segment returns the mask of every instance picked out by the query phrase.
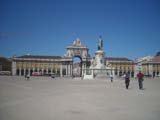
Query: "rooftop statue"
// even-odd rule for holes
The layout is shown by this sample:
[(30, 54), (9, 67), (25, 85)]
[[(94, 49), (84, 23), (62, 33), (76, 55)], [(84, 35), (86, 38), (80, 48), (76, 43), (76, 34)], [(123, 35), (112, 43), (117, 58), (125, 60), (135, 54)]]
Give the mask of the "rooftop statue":
[(102, 50), (103, 46), (103, 43), (102, 36), (100, 36), (98, 42), (98, 50)]
[(81, 46), (81, 42), (79, 38), (77, 38), (73, 43), (74, 46)]

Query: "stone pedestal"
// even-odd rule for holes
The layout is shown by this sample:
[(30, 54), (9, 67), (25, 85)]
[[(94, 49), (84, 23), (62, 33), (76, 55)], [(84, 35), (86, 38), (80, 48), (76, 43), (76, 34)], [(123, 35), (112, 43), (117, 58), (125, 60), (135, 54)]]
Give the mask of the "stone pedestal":
[[(114, 69), (108, 65), (106, 67), (105, 62), (105, 52), (103, 50), (99, 50), (97, 51), (96, 51), (95, 55), (95, 59), (91, 61), (91, 65), (90, 68), (86, 69), (84, 69), (84, 74), (83, 79), (91, 79), (95, 78), (102, 79), (106, 79), (112, 75), (114, 78)], [(87, 72), (88, 71), (90, 72)]]
[(94, 76), (97, 78), (106, 78), (107, 76), (106, 71), (107, 73), (106, 68), (105, 64), (104, 66), (105, 60), (105, 52), (102, 50), (98, 50), (97, 52), (96, 50), (95, 57), (95, 61), (94, 72)]
[(105, 56), (105, 52), (101, 50), (97, 50), (99, 51), (96, 51), (95, 56), (95, 67), (93, 68), (98, 69), (104, 69), (105, 67), (104, 62), (105, 62), (104, 58)]

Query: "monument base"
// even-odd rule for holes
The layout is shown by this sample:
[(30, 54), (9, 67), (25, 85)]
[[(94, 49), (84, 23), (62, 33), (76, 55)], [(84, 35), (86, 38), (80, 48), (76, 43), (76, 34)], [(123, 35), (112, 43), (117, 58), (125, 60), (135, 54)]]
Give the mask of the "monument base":
[(105, 65), (105, 52), (102, 50), (97, 50), (95, 54), (95, 59), (91, 61), (91, 66), (88, 68), (83, 70), (83, 79), (95, 79), (93, 78), (100, 79), (106, 79), (110, 77), (111, 75), (114, 76), (114, 70), (111, 66), (107, 65)]

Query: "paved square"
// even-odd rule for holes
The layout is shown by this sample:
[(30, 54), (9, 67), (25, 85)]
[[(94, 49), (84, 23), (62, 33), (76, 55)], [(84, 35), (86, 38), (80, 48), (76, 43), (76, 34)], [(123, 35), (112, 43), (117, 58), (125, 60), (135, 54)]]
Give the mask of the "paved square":
[(125, 90), (124, 80), (116, 80), (112, 83), (108, 80), (85, 80), (66, 78), (59, 78), (53, 79), (49, 77), (33, 77), (28, 81), (22, 77), (12, 76), (0, 76), (0, 120), (160, 120), (160, 78), (152, 79), (145, 79), (144, 84), (145, 90), (139, 90), (137, 80), (133, 79), (131, 82), (129, 90)]

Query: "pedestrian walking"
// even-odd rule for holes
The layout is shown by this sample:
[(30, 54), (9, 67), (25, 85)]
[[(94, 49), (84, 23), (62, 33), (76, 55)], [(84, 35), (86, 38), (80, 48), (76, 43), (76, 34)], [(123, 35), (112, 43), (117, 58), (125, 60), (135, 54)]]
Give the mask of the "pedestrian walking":
[(139, 73), (138, 72), (137, 77), (139, 85), (139, 89), (142, 90), (143, 88), (144, 75), (143, 72), (142, 74), (140, 70)]
[(113, 82), (113, 76), (111, 72), (110, 77), (111, 82)]
[(128, 73), (125, 75), (125, 81), (126, 89), (128, 89), (130, 82), (130, 77)]
[(155, 78), (155, 71), (153, 71), (153, 78)]
[(25, 80), (29, 80), (30, 79), (30, 75), (29, 74), (25, 74)]
[(30, 79), (30, 75), (28, 73), (27, 75), (27, 79), (29, 80)]

